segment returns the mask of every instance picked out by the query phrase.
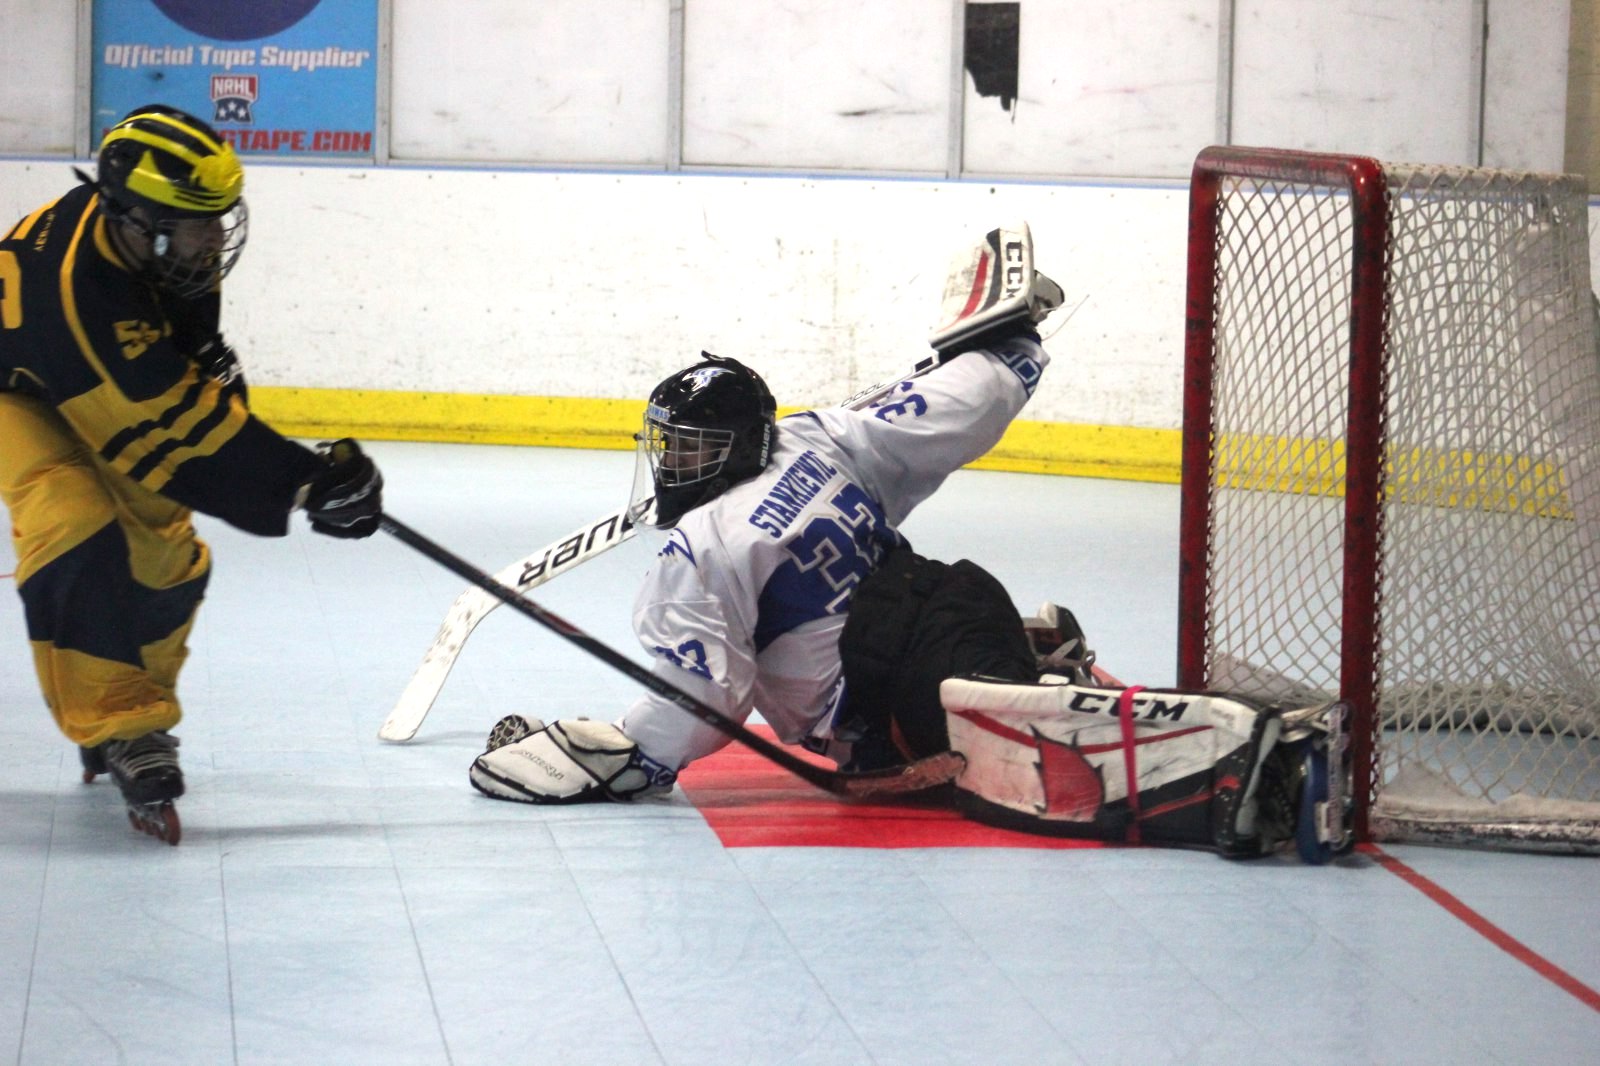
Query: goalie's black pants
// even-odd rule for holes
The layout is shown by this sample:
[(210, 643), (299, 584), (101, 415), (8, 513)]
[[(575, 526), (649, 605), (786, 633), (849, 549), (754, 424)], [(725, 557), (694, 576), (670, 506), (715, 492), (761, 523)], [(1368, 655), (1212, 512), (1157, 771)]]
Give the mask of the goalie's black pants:
[(988, 571), (965, 559), (949, 564), (925, 558), (906, 548), (899, 548), (863, 581), (853, 598), (839, 644), (848, 700), (841, 718), (865, 733), (854, 745), (850, 769), (868, 770), (948, 750), (949, 742), (938, 686), (947, 678), (970, 673), (1027, 683), (1037, 680), (1035, 659), (1019, 614), (1006, 591)]

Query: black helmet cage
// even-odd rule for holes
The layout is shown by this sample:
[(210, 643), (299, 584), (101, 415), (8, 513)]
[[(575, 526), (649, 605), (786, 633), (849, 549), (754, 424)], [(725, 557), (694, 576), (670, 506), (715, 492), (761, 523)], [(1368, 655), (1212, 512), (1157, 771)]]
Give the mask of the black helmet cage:
[(213, 288), (235, 266), (248, 236), (248, 211), (242, 195), (243, 173), (236, 154), (209, 125), (181, 111), (162, 105), (149, 105), (132, 111), (107, 132), (99, 151), (96, 187), (108, 218), (143, 235), (150, 244), (149, 255), (134, 267), (159, 287), (183, 297), (195, 297)]
[(773, 442), (776, 404), (761, 377), (738, 361), (702, 353), (704, 361), (673, 375), (656, 388), (650, 398), (638, 442), (641, 459), (647, 462), (655, 498), (654, 516), (639, 523), (667, 529), (683, 515), (765, 469)]

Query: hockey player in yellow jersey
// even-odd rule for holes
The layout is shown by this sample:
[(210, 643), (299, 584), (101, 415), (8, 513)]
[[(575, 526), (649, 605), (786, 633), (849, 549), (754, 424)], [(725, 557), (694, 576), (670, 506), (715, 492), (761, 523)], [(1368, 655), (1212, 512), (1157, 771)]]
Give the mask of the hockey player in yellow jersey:
[(17, 222), (0, 241), (0, 494), (10, 515), (17, 558), (16, 579), (42, 693), (62, 733), (81, 748), (86, 780), (109, 771), (121, 789), (134, 825), (175, 844), (180, 830), (172, 803), (184, 791), (172, 730), (181, 715), (176, 689), (191, 626), (210, 571), (210, 551), (194, 530), (192, 510), (212, 515), (254, 535), (283, 536), (292, 510), (305, 508), (316, 531), (344, 538), (374, 533), (381, 508), (381, 475), (353, 440), (342, 440), (314, 451), (283, 437), (251, 413), (238, 361), (220, 333), (221, 281), (237, 261), (248, 233), (243, 169), (232, 149), (206, 124), (174, 108), (152, 104), (132, 111), (104, 135), (94, 179), (77, 170), (81, 184)]

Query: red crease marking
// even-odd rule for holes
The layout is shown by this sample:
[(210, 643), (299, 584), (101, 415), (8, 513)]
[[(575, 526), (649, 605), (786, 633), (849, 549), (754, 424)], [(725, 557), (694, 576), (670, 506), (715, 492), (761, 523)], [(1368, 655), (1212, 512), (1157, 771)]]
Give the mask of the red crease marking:
[[(688, 766), (677, 782), (726, 848), (785, 846), (897, 848), (925, 847), (994, 847), (1048, 849), (1096, 848), (1107, 846), (1103, 842), (1056, 837), (996, 828), (966, 819), (953, 809), (913, 799), (879, 803), (848, 802), (808, 785), (757, 754), (735, 743)], [(831, 767), (833, 763), (800, 748), (788, 749), (816, 765)], [(772, 739), (771, 727), (755, 726), (755, 731)]]

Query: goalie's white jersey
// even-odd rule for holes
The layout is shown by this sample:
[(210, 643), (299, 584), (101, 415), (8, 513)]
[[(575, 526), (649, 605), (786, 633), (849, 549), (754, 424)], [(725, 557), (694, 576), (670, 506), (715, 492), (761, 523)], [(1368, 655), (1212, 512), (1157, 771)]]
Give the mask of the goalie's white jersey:
[[(1049, 357), (1037, 343), (1025, 337), (961, 356), (901, 385), (881, 402), (865, 410), (823, 409), (780, 420), (771, 461), (763, 472), (683, 516), (656, 557), (634, 605), (633, 624), (643, 646), (656, 657), (655, 672), (729, 718), (742, 722), (757, 708), (785, 743), (806, 740), (840, 759), (849, 749), (827, 743), (843, 695), (838, 641), (855, 588), (893, 546), (903, 542), (896, 527), (952, 473), (992, 448), (1030, 396)], [(646, 694), (617, 723), (648, 757), (676, 769), (725, 745), (729, 739), (664, 699)]]

